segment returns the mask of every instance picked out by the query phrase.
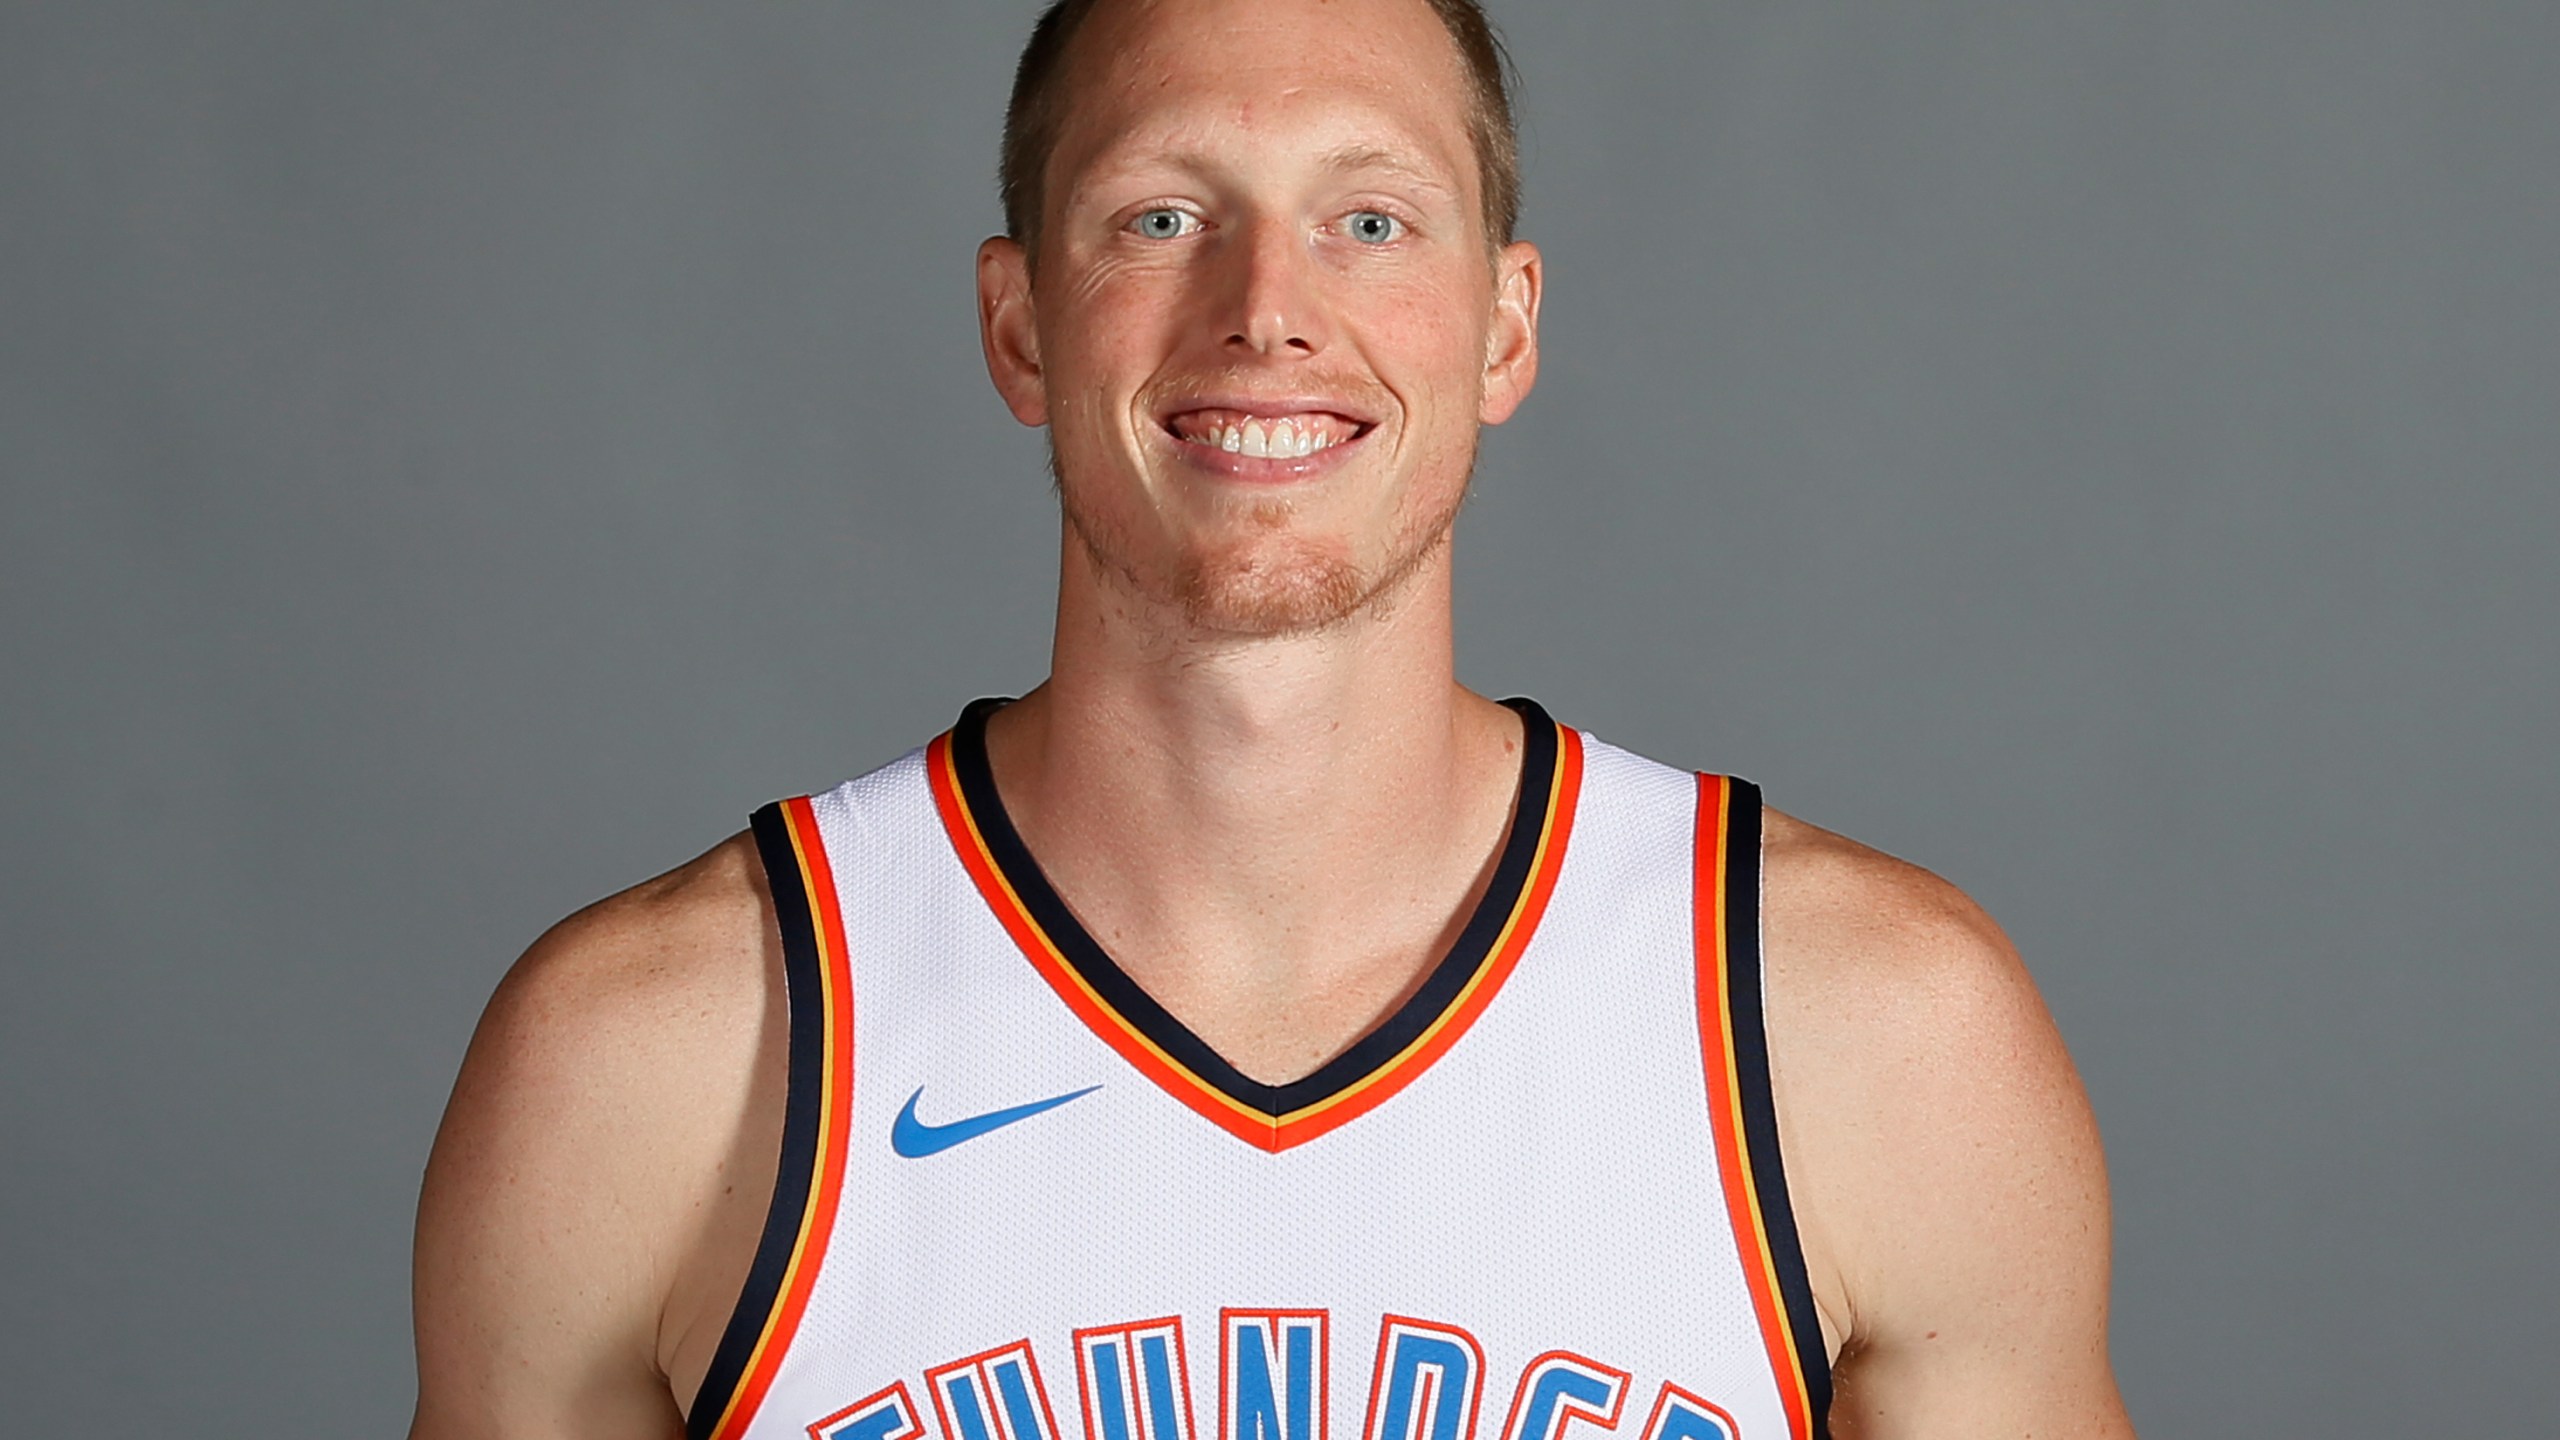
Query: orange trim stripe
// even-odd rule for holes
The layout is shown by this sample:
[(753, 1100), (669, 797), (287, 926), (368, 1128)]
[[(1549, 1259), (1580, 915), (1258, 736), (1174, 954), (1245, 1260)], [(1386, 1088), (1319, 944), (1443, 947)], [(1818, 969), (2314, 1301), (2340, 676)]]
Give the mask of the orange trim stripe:
[(761, 1405), (802, 1318), (828, 1246), (842, 1188), (852, 1100), (852, 989), (847, 945), (835, 885), (810, 800), (804, 797), (784, 802), (783, 807), (820, 949), (825, 1043), (817, 1167), (780, 1297), (759, 1338), (742, 1381), (713, 1433), (715, 1440), (740, 1440)]
[(1726, 777), (1701, 775), (1695, 850), (1695, 932), (1701, 1036), (1715, 1149), (1742, 1270), (1753, 1302), (1793, 1440), (1811, 1440), (1810, 1405), (1797, 1343), (1778, 1297), (1778, 1267), (1767, 1238), (1758, 1187), (1742, 1137), (1743, 1119), (1734, 1043), (1730, 982), (1732, 964), (1725, 902), (1729, 859), (1731, 782)]
[(959, 785), (949, 732), (928, 747), (927, 770), (936, 803), (959, 858), (999, 922), (1047, 983), (1088, 1028), (1161, 1088), (1237, 1138), (1274, 1153), (1316, 1138), (1377, 1107), (1430, 1066), (1469, 1029), (1516, 966), (1548, 904), (1570, 836), (1584, 766), (1579, 732), (1559, 724), (1557, 760), (1550, 780), (1544, 822), (1527, 880), (1485, 961), (1451, 1005), (1406, 1048), (1360, 1081), (1318, 1102), (1276, 1117), (1235, 1100), (1165, 1052), (1112, 1007), (1080, 974), (1038, 924), (998, 868)]

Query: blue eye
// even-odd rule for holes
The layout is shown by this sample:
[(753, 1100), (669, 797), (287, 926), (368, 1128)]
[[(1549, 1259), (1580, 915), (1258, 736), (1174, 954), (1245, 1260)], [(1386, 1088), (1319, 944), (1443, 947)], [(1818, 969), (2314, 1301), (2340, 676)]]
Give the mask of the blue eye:
[(1195, 222), (1194, 217), (1181, 210), (1169, 208), (1159, 208), (1143, 212), (1131, 222), (1131, 228), (1143, 236), (1153, 239), (1174, 239), (1188, 233)]
[(1378, 211), (1359, 211), (1348, 217), (1346, 228), (1351, 237), (1366, 244), (1384, 244), (1399, 237), (1403, 230), (1402, 223), (1394, 217)]

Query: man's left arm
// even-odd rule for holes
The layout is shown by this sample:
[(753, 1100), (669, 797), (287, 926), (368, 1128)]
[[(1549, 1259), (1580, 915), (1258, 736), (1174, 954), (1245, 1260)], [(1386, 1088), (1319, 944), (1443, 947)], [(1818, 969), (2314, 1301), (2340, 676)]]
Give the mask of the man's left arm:
[(2005, 936), (1975, 905), (1936, 877), (1807, 826), (1790, 847), (1772, 832), (1769, 908), (1771, 1043), (1788, 1169), (1824, 1309), (1843, 1334), (1831, 1421), (1838, 1440), (2129, 1440), (2133, 1434), (2108, 1362), (2109, 1208), (2098, 1133), (2080, 1084), (2046, 1009)]

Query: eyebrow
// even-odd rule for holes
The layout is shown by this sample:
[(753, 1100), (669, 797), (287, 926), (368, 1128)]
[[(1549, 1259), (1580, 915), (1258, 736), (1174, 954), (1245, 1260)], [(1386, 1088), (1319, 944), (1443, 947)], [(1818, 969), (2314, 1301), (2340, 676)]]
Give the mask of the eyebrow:
[(1328, 171), (1343, 173), (1367, 170), (1384, 170), (1415, 183), (1443, 190), (1454, 190), (1445, 179), (1415, 164), (1397, 152), (1377, 146), (1356, 143), (1337, 148), (1320, 159), (1319, 166)]
[[(1369, 171), (1384, 171), (1412, 184), (1453, 197), (1461, 191), (1447, 179), (1389, 148), (1357, 142), (1332, 149), (1316, 161), (1319, 169), (1338, 175)], [(1097, 181), (1108, 181), (1132, 171), (1160, 166), (1200, 176), (1214, 176), (1224, 168), (1222, 163), (1195, 151), (1133, 157), (1120, 163), (1107, 165), (1087, 176), (1074, 188), (1078, 193)]]

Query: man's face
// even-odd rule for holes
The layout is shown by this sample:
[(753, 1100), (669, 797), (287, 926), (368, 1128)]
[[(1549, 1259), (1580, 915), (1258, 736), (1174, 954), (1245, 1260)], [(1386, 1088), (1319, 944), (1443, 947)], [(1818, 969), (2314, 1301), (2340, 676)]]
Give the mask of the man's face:
[(1282, 633), (1327, 625), (1380, 598), (1438, 552), (1465, 492), (1480, 424), (1506, 419), (1534, 379), (1538, 262), (1529, 245), (1493, 253), (1484, 229), (1463, 62), (1441, 22), (1417, 0), (1136, 0), (1093, 14), (1068, 55), (1066, 118), (1048, 166), (1036, 283), (1019, 248), (999, 239), (981, 251), (981, 297), (991, 371), (1018, 419), (1048, 425), (1067, 521), (1097, 564), (1147, 602), (1177, 606), (1192, 624), (1233, 633)]

